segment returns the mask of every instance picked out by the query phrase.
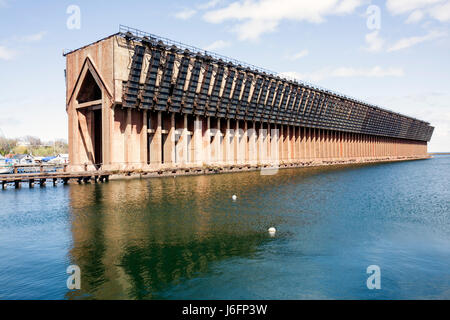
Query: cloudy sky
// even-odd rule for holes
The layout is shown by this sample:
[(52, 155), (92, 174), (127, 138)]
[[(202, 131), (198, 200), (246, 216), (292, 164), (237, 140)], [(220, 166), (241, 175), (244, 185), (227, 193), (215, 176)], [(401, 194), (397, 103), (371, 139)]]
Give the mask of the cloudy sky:
[[(230, 0), (164, 1), (40, 1), (0, 0), (0, 135), (11, 137), (34, 135), (44, 139), (67, 138), (67, 117), (65, 112), (64, 49), (74, 49), (116, 32), (119, 24), (127, 25), (225, 55), (346, 94), (429, 122), (436, 127), (430, 146), (430, 151), (450, 151), (450, 0), (396, 0), (376, 1), (354, 0)], [(79, 26), (73, 17), (79, 7)]]

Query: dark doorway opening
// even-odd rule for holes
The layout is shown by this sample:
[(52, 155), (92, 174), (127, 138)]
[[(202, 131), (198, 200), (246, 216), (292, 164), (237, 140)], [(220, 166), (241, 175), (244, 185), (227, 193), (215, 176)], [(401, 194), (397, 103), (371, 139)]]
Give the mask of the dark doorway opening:
[(102, 156), (102, 112), (100, 108), (99, 110), (95, 110), (93, 111), (94, 119), (94, 153), (95, 165), (98, 170), (101, 166), (103, 161)]

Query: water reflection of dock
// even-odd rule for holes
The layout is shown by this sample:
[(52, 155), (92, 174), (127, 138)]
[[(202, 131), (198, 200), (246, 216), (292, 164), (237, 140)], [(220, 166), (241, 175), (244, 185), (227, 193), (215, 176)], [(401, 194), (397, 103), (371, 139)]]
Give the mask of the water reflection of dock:
[(75, 180), (79, 183), (86, 183), (91, 181), (100, 182), (107, 181), (112, 172), (99, 171), (67, 172), (67, 165), (16, 165), (11, 168), (12, 173), (8, 174), (0, 174), (0, 181), (2, 189), (6, 189), (7, 185), (11, 184), (17, 189), (21, 188), (22, 183), (27, 183), (31, 189), (37, 183), (44, 187), (48, 181), (52, 181), (53, 185), (56, 185), (60, 182), (66, 184), (71, 180)]

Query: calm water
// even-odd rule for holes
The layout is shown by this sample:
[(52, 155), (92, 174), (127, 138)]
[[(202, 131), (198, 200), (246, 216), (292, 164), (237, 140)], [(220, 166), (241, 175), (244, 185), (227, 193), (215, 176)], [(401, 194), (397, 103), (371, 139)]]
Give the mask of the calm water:
[[(262, 176), (257, 172), (208, 176), (116, 181), (101, 185), (77, 185), (0, 191), (0, 299), (294, 299), (359, 299), (450, 298), (450, 156), (437, 156), (431, 160), (351, 167), (282, 170), (275, 176)], [(66, 288), (66, 268), (73, 263), (81, 267), (81, 291), (71, 291)], [(374, 264), (381, 267), (381, 290), (368, 290), (366, 268)], [(272, 225), (278, 229), (276, 236), (271, 238), (266, 231)], [(232, 194), (239, 196), (236, 202), (231, 201)]]

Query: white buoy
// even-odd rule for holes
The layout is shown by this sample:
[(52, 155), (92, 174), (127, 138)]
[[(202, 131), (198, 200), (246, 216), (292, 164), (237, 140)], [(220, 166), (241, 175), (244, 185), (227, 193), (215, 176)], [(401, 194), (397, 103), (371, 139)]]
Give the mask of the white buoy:
[(274, 235), (276, 232), (276, 228), (272, 227), (268, 229), (269, 234)]
[(237, 200), (237, 196), (235, 195), (233, 195), (232, 198), (233, 201), (236, 201)]

